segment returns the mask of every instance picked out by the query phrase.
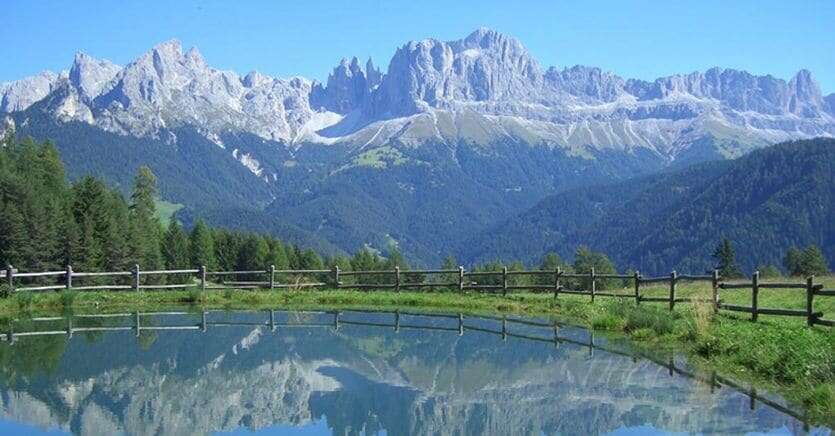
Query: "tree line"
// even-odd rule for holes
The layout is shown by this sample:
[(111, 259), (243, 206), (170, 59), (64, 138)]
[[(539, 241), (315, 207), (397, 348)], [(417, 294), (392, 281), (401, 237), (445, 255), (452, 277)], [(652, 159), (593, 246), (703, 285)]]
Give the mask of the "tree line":
[(278, 269), (319, 269), (338, 264), (345, 268), (377, 269), (403, 260), (396, 254), (384, 261), (368, 249), (351, 258), (339, 257), (324, 259), (315, 251), (284, 242), (272, 236), (210, 227), (199, 219), (188, 232), (175, 218), (163, 224), (158, 217), (156, 208), (157, 190), (156, 178), (149, 168), (141, 166), (134, 178), (131, 194), (127, 199), (119, 190), (109, 188), (101, 179), (89, 175), (71, 183), (67, 182), (59, 153), (49, 141), (39, 143), (29, 138), (19, 142), (6, 138), (0, 148), (0, 266), (12, 265), (20, 271), (62, 270), (68, 264), (78, 271), (130, 271), (135, 264), (146, 270), (195, 268), (202, 265), (211, 270), (261, 270), (272, 264)]
[[(188, 232), (175, 218), (163, 224), (158, 217), (156, 207), (157, 191), (156, 178), (149, 168), (141, 166), (134, 178), (131, 194), (127, 199), (119, 190), (110, 188), (100, 179), (88, 175), (72, 183), (67, 182), (59, 154), (51, 142), (38, 143), (29, 138), (19, 142), (6, 139), (0, 151), (0, 265), (12, 265), (21, 270), (39, 271), (60, 270), (71, 264), (76, 271), (129, 271), (136, 264), (147, 270), (196, 268), (203, 265), (210, 270), (264, 270), (273, 264), (278, 270), (329, 269), (337, 266), (342, 270), (390, 270), (397, 266), (404, 272), (403, 279), (406, 283), (423, 281), (426, 277), (410, 271), (408, 263), (396, 248), (389, 248), (384, 255), (365, 246), (352, 256), (339, 255), (323, 257), (315, 251), (284, 242), (274, 236), (211, 227), (198, 219)], [(531, 267), (549, 271), (559, 268), (566, 273), (582, 273), (615, 274), (618, 270), (606, 254), (581, 246), (575, 251), (573, 263), (564, 262), (555, 252), (546, 254), (538, 265), (526, 265), (519, 261), (505, 263), (498, 260), (472, 266), (472, 271), (518, 271)], [(818, 246), (809, 246), (802, 249), (793, 247), (785, 254), (784, 269), (790, 276), (820, 275), (828, 273), (826, 260)], [(742, 273), (737, 263), (732, 241), (724, 238), (714, 252), (716, 267), (723, 277), (741, 277)], [(553, 284), (553, 277), (543, 276), (511, 276), (509, 285)], [(782, 275), (780, 268), (764, 265), (759, 268), (763, 277)], [(390, 276), (363, 276), (363, 282), (386, 283), (395, 280)], [(444, 260), (442, 269), (457, 270), (458, 262), (451, 256)], [(449, 274), (434, 279), (442, 283), (457, 283), (457, 275)], [(600, 289), (619, 285), (615, 279), (598, 280)], [(570, 287), (585, 287), (587, 278), (563, 282)], [(483, 284), (499, 284), (501, 278), (489, 275), (479, 281)], [(183, 281), (191, 278), (170, 276), (167, 281)]]

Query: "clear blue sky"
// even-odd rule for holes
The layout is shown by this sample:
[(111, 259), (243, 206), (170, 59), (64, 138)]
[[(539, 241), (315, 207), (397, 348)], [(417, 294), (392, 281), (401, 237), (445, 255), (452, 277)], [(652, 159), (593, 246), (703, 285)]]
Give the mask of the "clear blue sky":
[(811, 70), (827, 95), (835, 90), (835, 1), (678, 1), (594, 2), (422, 1), (240, 1), (65, 1), (5, 2), (0, 13), (0, 40), (3, 48), (0, 81), (13, 80), (46, 69), (57, 71), (67, 69), (76, 50), (124, 65), (158, 42), (177, 37), (186, 47), (197, 46), (211, 66), (245, 73), (253, 69), (281, 77), (296, 75), (322, 80), (342, 56), (371, 57), (385, 68), (395, 49), (407, 41), (429, 37), (445, 40), (459, 39), (481, 25), (518, 37), (544, 66), (569, 66), (577, 64), (598, 66), (626, 77), (652, 79), (661, 75), (707, 69), (712, 66), (732, 67), (788, 79), (801, 67)]

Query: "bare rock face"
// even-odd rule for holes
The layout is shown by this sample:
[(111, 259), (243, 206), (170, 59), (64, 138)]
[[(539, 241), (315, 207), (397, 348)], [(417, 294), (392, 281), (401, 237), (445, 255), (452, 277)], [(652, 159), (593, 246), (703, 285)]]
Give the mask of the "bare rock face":
[(380, 117), (393, 117), (409, 115), (435, 108), (443, 109), (456, 108), (469, 102), (512, 101), (524, 102), (536, 99), (543, 75), (539, 66), (518, 40), (488, 29), (479, 29), (463, 40), (446, 42), (429, 39), (417, 42), (411, 42), (398, 49), (391, 61), (389, 69), (373, 99), (372, 115)]
[(98, 95), (102, 90), (116, 75), (122, 68), (106, 60), (99, 60), (82, 53), (77, 53), (72, 66), (69, 72), (69, 81), (88, 102)]
[(721, 152), (734, 157), (754, 147), (785, 140), (835, 135), (835, 93), (825, 97), (809, 71), (802, 70), (788, 82), (771, 76), (756, 76), (744, 71), (720, 68), (659, 78), (653, 81), (627, 79), (591, 66), (543, 69), (518, 40), (484, 27), (459, 40), (445, 42), (432, 39), (408, 42), (396, 51), (384, 75), (370, 60), (363, 66), (357, 58), (343, 59), (322, 85), (302, 78), (278, 79), (254, 71), (241, 78), (235, 72), (212, 69), (195, 48), (185, 52), (177, 40), (161, 43), (124, 68), (79, 53), (66, 76), (49, 72), (0, 86), (0, 112), (22, 111), (41, 100), (48, 100), (48, 110), (60, 121), (82, 121), (112, 132), (136, 136), (157, 136), (160, 130), (190, 124), (210, 138), (229, 132), (245, 132), (292, 146), (312, 142), (340, 143), (351, 147), (390, 142), (435, 146), (440, 142), (499, 143), (509, 141), (563, 148), (578, 152), (615, 149), (629, 152), (641, 148), (671, 160), (695, 144), (707, 141), (722, 144)]
[(27, 108), (34, 103), (46, 97), (49, 93), (53, 91), (56, 84), (61, 76), (50, 71), (45, 71), (37, 75), (29, 77), (13, 82), (9, 82), (0, 84), (0, 112), (11, 112), (23, 110)]
[(326, 86), (319, 84), (315, 86), (311, 95), (311, 104), (315, 107), (322, 107), (334, 112), (342, 114), (348, 113), (362, 106), (368, 99), (375, 88), (379, 85), (383, 75), (375, 68), (370, 58), (367, 62), (364, 70), (355, 56), (350, 62), (345, 57), (329, 76)]

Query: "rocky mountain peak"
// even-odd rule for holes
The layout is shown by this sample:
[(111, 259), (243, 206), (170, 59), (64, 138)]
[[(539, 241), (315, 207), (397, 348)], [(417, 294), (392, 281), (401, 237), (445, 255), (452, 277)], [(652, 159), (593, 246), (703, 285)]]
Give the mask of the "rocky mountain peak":
[(75, 56), (72, 66), (69, 72), (69, 80), (72, 85), (78, 89), (81, 96), (86, 99), (91, 99), (98, 95), (108, 82), (112, 80), (122, 68), (107, 60), (99, 60), (79, 51)]
[(803, 69), (790, 81), (717, 67), (704, 71), (662, 77), (651, 81), (628, 79), (589, 65), (543, 70), (519, 40), (488, 28), (479, 28), (462, 39), (450, 41), (427, 39), (408, 42), (397, 49), (384, 75), (369, 58), (364, 64), (356, 57), (342, 58), (322, 84), (301, 78), (277, 79), (253, 71), (241, 78), (235, 72), (212, 69), (196, 48), (185, 51), (176, 38), (159, 44), (123, 68), (81, 53), (76, 56), (64, 87), (61, 75), (49, 72), (0, 86), (0, 112), (20, 111), (50, 95), (49, 106), (58, 119), (84, 121), (110, 131), (138, 136), (154, 135), (162, 129), (189, 123), (212, 136), (224, 131), (237, 130), (288, 143), (320, 140), (349, 142), (368, 135), (360, 131), (376, 123), (388, 123), (391, 134), (372, 134), (376, 141), (389, 141), (402, 134), (405, 120), (427, 113), (443, 112), (466, 125), (437, 127), (438, 118), (423, 118), (435, 124), (408, 134), (411, 142), (476, 139), (480, 142), (505, 141), (508, 136), (524, 142), (580, 148), (647, 147), (663, 155), (674, 154), (700, 138), (727, 135), (732, 139), (752, 137), (751, 143), (771, 143), (799, 137), (835, 135), (835, 96), (823, 97), (811, 73)]
[(0, 84), (0, 112), (11, 112), (23, 110), (46, 97), (49, 93), (53, 91), (64, 74), (57, 74), (51, 71), (44, 71), (36, 75), (12, 82), (7, 82)]
[(430, 39), (410, 42), (397, 50), (390, 63), (388, 72), (380, 86), (379, 95), (375, 96), (373, 114), (382, 118), (406, 115), (426, 111), (432, 108), (452, 108), (474, 102), (487, 102), (508, 101), (514, 104), (538, 100), (538, 89), (541, 84), (542, 75), (540, 67), (518, 40), (483, 27), (461, 40), (446, 42)]
[(811, 72), (805, 69), (801, 69), (788, 83), (788, 89), (789, 95), (788, 108), (789, 112), (800, 116), (811, 117), (817, 116), (820, 112), (825, 110), (825, 106), (819, 85), (813, 77)]
[(323, 107), (331, 111), (342, 114), (346, 114), (362, 106), (369, 98), (373, 89), (378, 85), (382, 75), (374, 68), (373, 64), (369, 58), (365, 70), (355, 55), (350, 61), (346, 58), (342, 58), (339, 64), (332, 71), (325, 86), (317, 84), (311, 95), (311, 102), (314, 107)]

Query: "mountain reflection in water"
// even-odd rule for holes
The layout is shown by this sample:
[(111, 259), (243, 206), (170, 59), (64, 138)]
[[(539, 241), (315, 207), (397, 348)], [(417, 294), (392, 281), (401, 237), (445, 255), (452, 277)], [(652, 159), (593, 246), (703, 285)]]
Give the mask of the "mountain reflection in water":
[(780, 400), (733, 384), (730, 380), (692, 372), (681, 359), (637, 355), (625, 345), (596, 338), (588, 330), (540, 319), (502, 318), (396, 312), (220, 312), (90, 315), (35, 318), (9, 323), (0, 348), (2, 387), (0, 433), (138, 434), (208, 434), (212, 433), (307, 434), (638, 434), (680, 432), (721, 433), (765, 432), (829, 434), (829, 429), (805, 427), (801, 419)]

